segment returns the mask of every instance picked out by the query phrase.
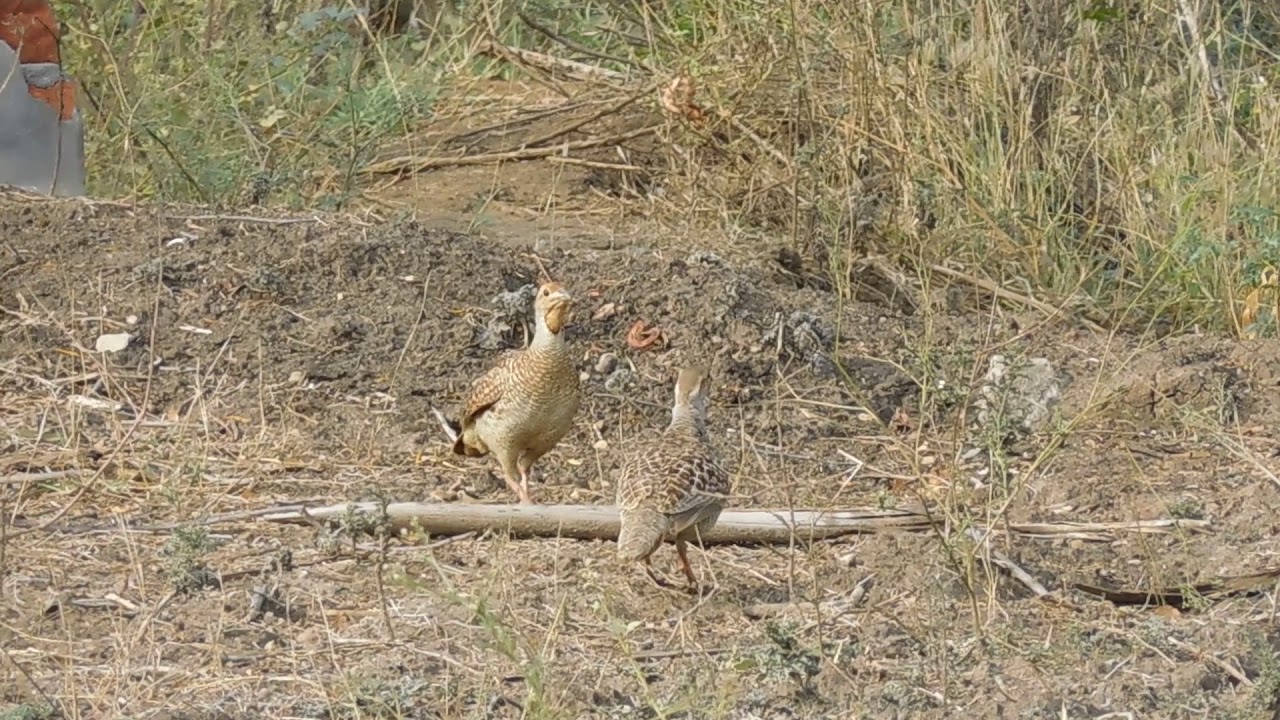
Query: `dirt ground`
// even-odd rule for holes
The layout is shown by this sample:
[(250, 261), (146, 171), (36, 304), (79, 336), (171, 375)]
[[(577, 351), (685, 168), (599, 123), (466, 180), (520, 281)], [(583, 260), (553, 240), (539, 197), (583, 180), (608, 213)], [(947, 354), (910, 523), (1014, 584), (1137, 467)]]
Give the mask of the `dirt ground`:
[[(195, 718), (908, 718), (1280, 718), (1280, 650), (1274, 581), (1248, 594), (1190, 590), (1197, 583), (1276, 568), (1280, 496), (1273, 431), (1280, 419), (1280, 343), (1187, 336), (1159, 339), (1113, 336), (1034, 312), (974, 302), (915, 310), (846, 299), (779, 266), (775, 246), (742, 257), (706, 241), (542, 242), (537, 227), (466, 235), (426, 221), (371, 223), (345, 217), (245, 218), (192, 209), (0, 198), (0, 507), (5, 517), (0, 574), (0, 704), (57, 704), (68, 717)], [(375, 498), (464, 503), (513, 501), (487, 461), (452, 457), (430, 407), (452, 410), (468, 383), (503, 347), (520, 347), (539, 263), (579, 297), (568, 338), (579, 354), (586, 398), (573, 433), (540, 464), (540, 502), (611, 504), (610, 474), (630, 436), (663, 425), (676, 366), (707, 361), (713, 372), (712, 431), (735, 480), (734, 507), (853, 509), (928, 503), (941, 518), (937, 531), (864, 534), (808, 546), (712, 546), (691, 556), (713, 592), (701, 600), (655, 588), (638, 569), (616, 565), (611, 541), (512, 540), (499, 533), (451, 538), (343, 539), (324, 529), (247, 520), (200, 526), (202, 518), (294, 502), (321, 504)], [(969, 406), (993, 355), (1048, 358), (1063, 388), (1053, 421), (1002, 445)], [(1170, 587), (1188, 596), (1182, 607), (1114, 603), (1073, 588), (1075, 583), (1144, 592)], [(1050, 591), (1047, 599), (985, 560), (1001, 552)], [(637, 319), (663, 329), (664, 341), (634, 350), (625, 338)], [(100, 334), (130, 333), (123, 351), (95, 352)], [(991, 544), (975, 547), (967, 528), (991, 527)], [(658, 554), (658, 567), (676, 576), (674, 550)], [(1041, 523), (1044, 533), (1011, 532), (1009, 523)], [(1136, 521), (1186, 520), (1137, 533)], [(792, 602), (763, 620), (754, 605)]]

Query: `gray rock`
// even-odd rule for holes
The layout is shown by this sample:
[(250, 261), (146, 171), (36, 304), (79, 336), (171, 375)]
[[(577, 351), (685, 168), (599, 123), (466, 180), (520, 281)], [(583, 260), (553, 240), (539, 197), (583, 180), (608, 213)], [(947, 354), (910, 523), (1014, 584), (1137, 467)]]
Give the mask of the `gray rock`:
[(1006, 434), (1025, 435), (1041, 431), (1052, 418), (1053, 410), (1061, 399), (1062, 379), (1049, 361), (1043, 357), (1012, 362), (1003, 355), (992, 355), (989, 368), (983, 379), (973, 405), (977, 422), (983, 426), (998, 422), (1004, 429)]
[(538, 287), (533, 284), (527, 284), (513, 291), (505, 291), (491, 298), (490, 302), (495, 308), (494, 314), (484, 324), (473, 329), (473, 343), (484, 350), (495, 350), (514, 347), (522, 347), (524, 343), (524, 331), (532, 333), (532, 303)]
[(608, 352), (604, 352), (598, 359), (594, 367), (596, 374), (607, 375), (612, 373), (618, 364), (618, 358), (614, 353)]
[(830, 362), (829, 354), (833, 348), (835, 339), (835, 331), (818, 317), (805, 311), (795, 311), (764, 333), (760, 342), (765, 349), (780, 347), (780, 355), (784, 358), (794, 359), (808, 364), (815, 373), (824, 376), (834, 373), (834, 365)]
[(499, 315), (508, 320), (521, 319), (531, 312), (532, 303), (537, 291), (537, 286), (533, 284), (527, 284), (513, 291), (505, 291), (492, 298), (490, 302), (494, 305)]
[(628, 368), (620, 367), (613, 371), (605, 381), (604, 385), (606, 389), (611, 392), (616, 392), (621, 390), (631, 384), (634, 379), (634, 375)]

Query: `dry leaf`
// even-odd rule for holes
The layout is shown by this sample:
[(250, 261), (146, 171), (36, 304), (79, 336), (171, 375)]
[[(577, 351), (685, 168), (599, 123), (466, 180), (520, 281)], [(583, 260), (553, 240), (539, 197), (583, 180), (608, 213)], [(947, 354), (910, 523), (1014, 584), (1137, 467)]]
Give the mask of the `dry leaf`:
[(1244, 300), (1239, 319), (1243, 337), (1247, 339), (1255, 339), (1258, 331), (1253, 327), (1257, 321), (1265, 298), (1270, 298), (1270, 307), (1273, 323), (1280, 321), (1280, 275), (1275, 268), (1268, 266), (1262, 270), (1259, 284), (1248, 293)]
[(681, 74), (660, 91), (660, 103), (664, 109), (671, 113), (685, 118), (694, 124), (701, 124), (705, 119), (705, 113), (701, 107), (694, 102), (696, 88), (691, 78), (685, 74)]
[(642, 349), (647, 348), (664, 339), (664, 335), (661, 329), (657, 327), (647, 327), (647, 322), (642, 319), (634, 322), (627, 334), (627, 345), (633, 349)]

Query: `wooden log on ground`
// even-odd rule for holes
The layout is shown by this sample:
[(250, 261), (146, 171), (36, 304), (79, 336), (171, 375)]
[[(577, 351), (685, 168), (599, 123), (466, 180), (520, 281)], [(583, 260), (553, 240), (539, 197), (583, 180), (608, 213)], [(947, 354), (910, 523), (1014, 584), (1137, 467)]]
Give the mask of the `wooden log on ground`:
[[(513, 537), (530, 538), (616, 539), (619, 531), (618, 512), (612, 505), (518, 505), (397, 502), (385, 506), (390, 527), (397, 530), (415, 527), (431, 535), (453, 535), (490, 530), (506, 532)], [(851, 534), (893, 531), (910, 532), (928, 529), (929, 521), (923, 513), (906, 509), (862, 510), (829, 512), (777, 510), (725, 510), (709, 537), (702, 538), (704, 544), (785, 544), (794, 539), (800, 542), (838, 537)], [(377, 518), (380, 504), (375, 501), (279, 512), (261, 516), (260, 522), (284, 522), (337, 521), (352, 511)]]
[[(392, 530), (418, 529), (435, 537), (492, 531), (505, 532), (516, 538), (568, 538), (588, 540), (616, 540), (619, 528), (617, 509), (610, 505), (528, 505), (394, 502), (386, 505), (386, 520)], [(776, 509), (726, 509), (703, 544), (731, 544), (740, 545), (804, 543), (856, 534), (899, 532), (926, 532), (940, 519), (918, 508), (907, 507), (886, 509), (866, 508), (825, 511)], [(1055, 536), (1050, 524), (1038, 523), (1021, 530), (1017, 524), (1003, 526), (1016, 533), (1036, 537), (1079, 537), (1092, 540), (1113, 540), (1115, 529), (1139, 532), (1169, 532), (1175, 528), (1204, 530), (1209, 525), (1206, 521), (1152, 520), (1125, 524), (1109, 523), (1095, 527), (1084, 523), (1065, 523)], [(264, 512), (255, 519), (261, 522), (290, 523), (338, 522), (350, 512), (371, 520), (379, 517), (381, 504), (374, 501), (306, 508), (282, 508), (277, 512)]]

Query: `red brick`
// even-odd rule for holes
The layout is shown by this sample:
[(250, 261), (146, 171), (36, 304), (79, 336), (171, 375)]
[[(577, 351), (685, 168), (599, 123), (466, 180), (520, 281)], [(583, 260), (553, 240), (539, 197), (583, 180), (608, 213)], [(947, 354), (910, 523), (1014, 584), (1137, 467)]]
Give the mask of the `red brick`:
[(61, 120), (69, 120), (75, 112), (76, 87), (73, 80), (65, 79), (48, 88), (41, 88), (34, 85), (28, 85), (28, 92), (33, 97), (47, 103), (57, 111)]
[(0, 0), (0, 39), (19, 51), (19, 59), (21, 63), (42, 62), (59, 62), (58, 40), (60, 28), (47, 0)]

